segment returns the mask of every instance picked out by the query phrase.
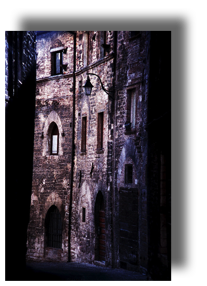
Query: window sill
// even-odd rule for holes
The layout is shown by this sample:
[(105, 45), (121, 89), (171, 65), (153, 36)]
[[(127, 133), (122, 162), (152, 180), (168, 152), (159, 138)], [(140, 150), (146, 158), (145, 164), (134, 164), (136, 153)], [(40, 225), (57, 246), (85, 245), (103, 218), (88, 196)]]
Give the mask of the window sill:
[(96, 152), (97, 154), (101, 154), (104, 153), (104, 148), (100, 149), (97, 149)]
[(86, 155), (86, 151), (81, 151), (80, 154), (81, 156)]

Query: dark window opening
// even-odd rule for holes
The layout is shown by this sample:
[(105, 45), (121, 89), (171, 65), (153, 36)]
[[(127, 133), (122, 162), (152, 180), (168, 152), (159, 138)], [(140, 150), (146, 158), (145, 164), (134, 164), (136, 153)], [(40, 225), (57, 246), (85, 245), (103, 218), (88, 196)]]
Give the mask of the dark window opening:
[(45, 226), (46, 228), (46, 243), (47, 247), (62, 248), (62, 227), (61, 216), (59, 211), (56, 206), (54, 206), (54, 205), (50, 207), (46, 216)]
[(98, 123), (97, 127), (98, 125), (97, 134), (97, 148), (98, 150), (102, 150), (103, 148), (103, 125), (104, 113), (102, 112), (100, 113), (98, 113)]
[(85, 222), (85, 210), (86, 212), (85, 208), (82, 208), (82, 222)]
[(130, 184), (132, 183), (133, 173), (133, 165), (129, 164), (125, 165), (125, 184)]
[(106, 42), (106, 31), (101, 31), (100, 34), (100, 58), (102, 58), (106, 56), (106, 45), (107, 47)]
[(81, 145), (81, 152), (86, 152), (86, 131), (87, 117), (82, 117), (82, 130)]
[(60, 52), (55, 52), (51, 53), (51, 75), (55, 75), (62, 74), (63, 70), (62, 61), (62, 51), (58, 51)]

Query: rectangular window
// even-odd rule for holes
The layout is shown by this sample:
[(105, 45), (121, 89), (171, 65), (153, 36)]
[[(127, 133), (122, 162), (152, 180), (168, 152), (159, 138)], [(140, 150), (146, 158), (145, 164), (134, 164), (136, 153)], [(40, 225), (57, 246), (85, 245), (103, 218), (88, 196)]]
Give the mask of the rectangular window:
[(82, 208), (82, 222), (85, 222), (85, 208)]
[(57, 147), (58, 143), (58, 135), (52, 135), (52, 154), (57, 154), (58, 149), (58, 145)]
[(62, 51), (58, 51), (60, 52), (55, 52), (51, 53), (51, 75), (63, 74), (62, 73)]
[(105, 48), (106, 42), (106, 31), (101, 31), (100, 34), (100, 58), (104, 58), (102, 57), (106, 56), (106, 46)]
[(127, 96), (127, 123), (131, 123), (130, 124), (131, 129), (134, 129), (135, 128), (136, 116), (136, 94), (135, 89), (131, 89), (133, 90), (129, 90)]
[(82, 117), (82, 130), (81, 145), (81, 152), (86, 152), (86, 131), (87, 117), (85, 116), (86, 117)]
[(83, 61), (84, 67), (88, 65), (88, 33), (84, 33), (83, 36)]
[(98, 150), (102, 150), (103, 148), (103, 125), (104, 113), (102, 112), (100, 113), (98, 113), (98, 118), (97, 133), (97, 148)]
[(126, 164), (125, 167), (125, 184), (130, 184), (132, 183), (133, 173), (133, 165), (129, 164)]

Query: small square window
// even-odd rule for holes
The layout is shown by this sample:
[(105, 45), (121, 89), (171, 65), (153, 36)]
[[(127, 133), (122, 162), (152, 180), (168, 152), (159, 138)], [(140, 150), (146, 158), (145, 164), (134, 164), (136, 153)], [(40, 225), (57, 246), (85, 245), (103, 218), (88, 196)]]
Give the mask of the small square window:
[(126, 164), (125, 167), (125, 184), (131, 184), (133, 179), (133, 165), (131, 164)]

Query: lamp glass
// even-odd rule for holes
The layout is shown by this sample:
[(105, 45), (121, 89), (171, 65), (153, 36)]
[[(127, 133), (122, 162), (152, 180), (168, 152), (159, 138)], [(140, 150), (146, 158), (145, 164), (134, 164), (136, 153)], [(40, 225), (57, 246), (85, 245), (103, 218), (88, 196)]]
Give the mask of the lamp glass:
[(85, 93), (87, 96), (91, 95), (91, 92), (93, 85), (91, 84), (89, 76), (87, 76), (87, 80), (84, 87), (85, 89)]
[(85, 94), (87, 95), (91, 95), (92, 87), (85, 87)]

